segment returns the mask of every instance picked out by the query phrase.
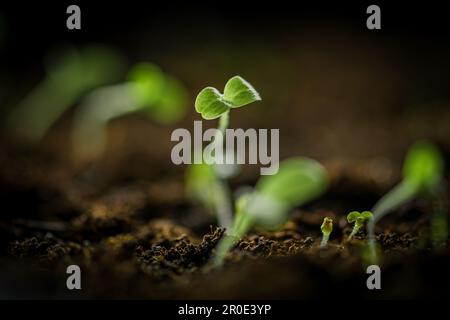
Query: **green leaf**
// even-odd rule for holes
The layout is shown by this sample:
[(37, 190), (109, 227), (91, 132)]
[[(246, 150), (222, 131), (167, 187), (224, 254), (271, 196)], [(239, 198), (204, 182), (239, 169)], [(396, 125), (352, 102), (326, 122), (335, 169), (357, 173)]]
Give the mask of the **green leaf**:
[(350, 223), (352, 223), (356, 221), (356, 219), (360, 217), (361, 215), (362, 214), (357, 211), (354, 211), (350, 212), (347, 216), (347, 221)]
[(255, 224), (262, 228), (269, 229), (275, 228), (279, 226), (287, 220), (288, 215), (289, 211), (289, 207), (284, 203), (264, 193), (259, 192), (255, 191), (248, 199), (244, 213), (251, 217)]
[(215, 119), (219, 117), (224, 113), (228, 111), (232, 106), (224, 100), (222, 94), (216, 89), (212, 87), (206, 87), (198, 94), (195, 103), (195, 108), (197, 112), (201, 114), (204, 119), (208, 120)]
[(215, 87), (207, 87), (198, 93), (195, 103), (195, 108), (197, 112), (201, 114), (204, 119), (209, 120), (218, 118), (224, 113), (228, 111), (232, 108), (238, 108), (253, 102), (261, 100), (260, 96), (252, 86), (240, 76), (235, 76), (226, 83), (224, 90), (224, 94), (221, 94)]
[(253, 87), (253, 86), (241, 77), (239, 76), (234, 76), (225, 85), (223, 98), (232, 105), (232, 108), (236, 108), (244, 106), (253, 102), (262, 100), (259, 94)]
[(429, 142), (425, 141), (419, 141), (410, 148), (405, 159), (403, 170), (403, 174), (406, 181), (413, 184), (423, 191), (434, 187), (441, 181), (444, 169), (444, 161), (441, 154), (436, 146)]
[(185, 113), (188, 102), (188, 94), (186, 90), (182, 84), (176, 79), (166, 75), (166, 80), (159, 99), (155, 101), (154, 106), (149, 108), (148, 112), (152, 118), (164, 124), (169, 124), (177, 121), (183, 117)]
[(285, 160), (281, 162), (279, 170), (275, 175), (264, 176), (259, 180), (251, 197), (248, 201), (246, 211), (255, 221), (255, 223), (264, 228), (272, 228), (277, 226), (286, 221), (290, 209), (307, 202), (317, 197), (325, 191), (328, 185), (328, 179), (325, 169), (316, 161), (311, 159), (300, 157)]
[(184, 114), (187, 106), (188, 94), (183, 85), (176, 79), (163, 73), (157, 65), (150, 63), (139, 63), (133, 67), (129, 74), (128, 79), (133, 85), (133, 97), (137, 105), (147, 114), (155, 120), (165, 124), (170, 124), (180, 119)]
[(278, 173), (274, 175), (263, 176), (256, 185), (256, 190), (265, 195), (275, 200), (280, 202), (285, 206), (289, 208), (295, 207), (314, 199), (322, 194), (328, 188), (328, 178), (325, 168), (318, 162), (309, 158), (299, 157), (295, 157), (281, 162)]
[(134, 85), (134, 97), (137, 102), (140, 106), (148, 106), (153, 107), (156, 101), (158, 101), (163, 93), (163, 89), (165, 85), (165, 79), (164, 75), (158, 66), (151, 63), (139, 63), (133, 67), (129, 73), (128, 78)]
[(364, 211), (362, 212), (360, 217), (364, 219), (365, 220), (367, 220), (373, 218), (373, 215), (371, 211)]

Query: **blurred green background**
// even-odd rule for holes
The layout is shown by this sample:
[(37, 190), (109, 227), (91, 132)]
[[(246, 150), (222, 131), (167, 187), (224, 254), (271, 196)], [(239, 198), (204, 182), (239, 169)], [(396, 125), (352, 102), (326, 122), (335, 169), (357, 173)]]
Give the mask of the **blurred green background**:
[[(359, 163), (368, 163), (379, 179), (388, 181), (395, 173), (405, 151), (412, 142), (420, 138), (428, 138), (438, 143), (448, 155), (450, 143), (449, 72), (449, 33), (438, 11), (411, 6), (406, 14), (401, 5), (382, 4), (382, 30), (370, 31), (365, 28), (366, 3), (350, 4), (296, 5), (284, 1), (275, 5), (229, 2), (225, 5), (215, 4), (143, 4), (133, 0), (126, 6), (104, 2), (96, 4), (80, 3), (82, 15), (82, 29), (78, 31), (65, 29), (65, 4), (30, 4), (26, 11), (17, 6), (6, 7), (0, 11), (2, 66), (0, 73), (1, 118), (5, 120), (46, 77), (46, 65), (62, 47), (81, 50), (92, 45), (101, 45), (114, 51), (123, 61), (123, 67), (106, 84), (120, 84), (127, 80), (126, 74), (136, 63), (149, 61), (178, 80), (187, 90), (187, 113), (175, 123), (163, 124), (142, 114), (130, 113), (114, 119), (107, 126), (107, 146), (101, 160), (105, 166), (127, 163), (129, 175), (151, 176), (156, 172), (180, 170), (170, 162), (170, 135), (173, 129), (183, 127), (192, 130), (194, 121), (201, 118), (194, 111), (193, 101), (199, 90), (208, 85), (222, 87), (229, 77), (238, 74), (249, 80), (259, 91), (264, 101), (233, 113), (230, 128), (280, 128), (280, 158), (296, 155), (304, 155), (328, 162), (330, 167), (356, 168)], [(42, 152), (65, 163), (71, 163), (73, 155), (69, 141), (73, 117), (86, 95), (106, 82), (87, 88), (69, 103), (68, 108), (55, 121), (32, 152)], [(2, 148), (16, 147), (15, 136), (2, 129)], [(47, 113), (37, 111), (36, 122)], [(258, 168), (247, 168), (252, 176)], [(211, 121), (203, 125), (211, 127), (216, 125)], [(420, 24), (415, 22), (417, 17), (423, 17)], [(64, 85), (73, 87), (70, 81)], [(18, 121), (15, 126), (25, 125)]]

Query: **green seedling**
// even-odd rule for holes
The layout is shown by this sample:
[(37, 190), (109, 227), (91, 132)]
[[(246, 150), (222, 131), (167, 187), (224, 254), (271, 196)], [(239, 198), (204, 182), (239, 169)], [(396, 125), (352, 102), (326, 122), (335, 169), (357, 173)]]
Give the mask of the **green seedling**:
[(333, 227), (333, 221), (331, 218), (325, 217), (321, 226), (322, 238), (321, 242), (320, 247), (324, 247), (327, 246), (330, 234), (332, 233)]
[(352, 211), (354, 212), (350, 212), (347, 216), (347, 219), (348, 223), (354, 223), (353, 229), (348, 238), (349, 242), (358, 232), (364, 224), (365, 221), (370, 219), (374, 216), (373, 215), (370, 211), (364, 211), (361, 213), (356, 211)]
[(94, 88), (112, 83), (121, 77), (124, 64), (122, 58), (114, 51), (108, 48), (95, 46), (79, 50), (67, 50), (62, 54), (55, 54), (47, 59), (45, 79), (13, 110), (8, 119), (7, 125), (9, 130), (15, 137), (24, 142), (34, 144), (39, 142), (51, 127), (60, 117), (63, 113), (85, 94)]
[(375, 237), (374, 233), (375, 225), (380, 219), (400, 206), (418, 196), (423, 195), (432, 195), (436, 193), (443, 181), (444, 161), (437, 147), (429, 142), (425, 141), (421, 141), (414, 144), (407, 153), (404, 163), (403, 170), (403, 180), (388, 193), (379, 200), (372, 209), (373, 217), (368, 223), (369, 245), (371, 249), (373, 262), (377, 261), (375, 246)]
[[(200, 113), (203, 119), (210, 120), (220, 118), (218, 128), (222, 134), (223, 138), (226, 129), (228, 128), (229, 122), (229, 113), (231, 109), (239, 108), (254, 102), (262, 100), (259, 94), (251, 84), (239, 76), (235, 76), (230, 78), (225, 85), (223, 94), (213, 87), (207, 87), (200, 91), (195, 100), (195, 110)], [(224, 141), (220, 141), (219, 136), (215, 136), (213, 143), (222, 145)]]
[(266, 229), (275, 229), (287, 221), (289, 212), (294, 208), (306, 203), (320, 196), (328, 188), (328, 177), (325, 169), (321, 164), (314, 160), (302, 157), (298, 157), (281, 161), (278, 173), (272, 175), (262, 176), (257, 183), (254, 189), (243, 194), (237, 199), (235, 206), (235, 215), (232, 227), (228, 234), (219, 243), (217, 247), (214, 263), (217, 266), (221, 265), (227, 252), (231, 249), (236, 242), (241, 238), (254, 226)]
[[(219, 224), (229, 230), (233, 219), (230, 196), (230, 192), (225, 179), (237, 173), (237, 166), (224, 164), (220, 165), (209, 165), (204, 163), (202, 164), (193, 164), (189, 166), (187, 176), (187, 186), (188, 196), (192, 199), (196, 200), (215, 213), (217, 216)], [(225, 131), (228, 127), (229, 123), (229, 111), (234, 108), (238, 108), (244, 106), (261, 99), (257, 91), (245, 80), (239, 76), (235, 76), (228, 80), (225, 86), (223, 94), (213, 87), (207, 87), (200, 91), (196, 98), (195, 105), (195, 110), (206, 120), (219, 119), (218, 130), (223, 135), (216, 135), (212, 143), (217, 146), (223, 146), (223, 139)]]
[(72, 133), (72, 139), (75, 153), (78, 160), (90, 160), (99, 156), (103, 152), (106, 141), (106, 126), (110, 121), (131, 113), (141, 113), (162, 124), (170, 124), (180, 119), (185, 113), (187, 102), (187, 92), (183, 85), (173, 77), (162, 72), (158, 66), (150, 63), (139, 63), (132, 68), (128, 75), (128, 79), (123, 83), (99, 88), (91, 92), (82, 102), (75, 115)]

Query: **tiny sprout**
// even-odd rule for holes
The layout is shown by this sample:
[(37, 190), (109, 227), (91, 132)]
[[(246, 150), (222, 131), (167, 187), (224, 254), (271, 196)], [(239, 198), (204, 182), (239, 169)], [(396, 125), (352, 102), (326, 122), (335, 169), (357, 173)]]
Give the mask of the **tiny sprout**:
[(373, 214), (369, 211), (363, 211), (362, 213), (355, 211), (351, 212), (347, 215), (347, 221), (350, 223), (354, 223), (354, 226), (352, 231), (347, 240), (351, 240), (357, 233), (363, 225), (365, 221), (372, 218)]
[(321, 242), (320, 247), (324, 247), (327, 245), (329, 238), (330, 235), (333, 229), (333, 221), (331, 218), (325, 217), (321, 226), (321, 230), (323, 235), (322, 238)]
[(388, 193), (379, 200), (372, 209), (373, 217), (368, 221), (369, 246), (371, 249), (373, 262), (376, 262), (375, 239), (374, 231), (376, 222), (380, 220), (385, 215), (391, 212), (403, 204), (422, 194), (428, 194), (433, 195), (438, 191), (443, 181), (444, 161), (438, 148), (430, 142), (424, 141), (418, 141), (409, 150), (404, 161), (403, 172), (403, 180)]
[(257, 226), (267, 229), (272, 229), (278, 227), (288, 219), (288, 214), (292, 209), (316, 198), (322, 194), (328, 187), (328, 177), (325, 169), (321, 164), (314, 160), (301, 157), (296, 157), (281, 162), (278, 173), (261, 177), (253, 190), (243, 193), (237, 200), (235, 206), (235, 215), (231, 229), (225, 237), (218, 244), (214, 263), (217, 266), (221, 265), (226, 254), (230, 250), (234, 243), (246, 234), (253, 226)]

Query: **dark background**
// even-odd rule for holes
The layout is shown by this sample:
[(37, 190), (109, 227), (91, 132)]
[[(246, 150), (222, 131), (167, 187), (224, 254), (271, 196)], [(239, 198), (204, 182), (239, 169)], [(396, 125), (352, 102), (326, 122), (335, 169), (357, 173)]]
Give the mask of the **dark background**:
[[(100, 1), (17, 2), (1, 4), (0, 11), (6, 21), (5, 38), (1, 47), (0, 110), (10, 110), (39, 83), (45, 74), (43, 59), (48, 52), (58, 46), (73, 45), (79, 47), (98, 43), (107, 45), (123, 54), (129, 65), (142, 61), (152, 61), (181, 80), (189, 89), (192, 101), (198, 91), (206, 85), (213, 84), (220, 87), (227, 78), (239, 73), (250, 80), (262, 93), (264, 98), (257, 112), (250, 108), (242, 111), (232, 119), (232, 125), (246, 127), (281, 127), (281, 157), (304, 151), (319, 158), (338, 156), (360, 157), (395, 156), (400, 161), (407, 145), (420, 138), (429, 138), (447, 146), (447, 134), (450, 69), (450, 27), (444, 2), (415, 3), (407, 1), (376, 2), (381, 8), (381, 30), (367, 30), (366, 25), (368, 1), (339, 2), (325, 1), (310, 3), (287, 1), (266, 2), (258, 1), (187, 2), (177, 1), (143, 1), (131, 0), (124, 2)], [(81, 30), (66, 29), (66, 6), (76, 3), (81, 7)], [(166, 163), (170, 148), (169, 135), (173, 127), (158, 133), (167, 144), (158, 148)], [(186, 120), (177, 126), (189, 127), (197, 116), (192, 109)], [(144, 142), (133, 147), (141, 152), (145, 149)]]
[[(384, 39), (391, 37), (401, 37), (408, 39), (443, 41), (448, 42), (450, 38), (450, 29), (445, 3), (440, 1), (427, 1), (426, 4), (408, 1), (383, 2), (363, 1), (349, 1), (337, 3), (333, 1), (323, 1), (312, 3), (289, 1), (266, 2), (262, 1), (191, 1), (187, 3), (183, 1), (144, 1), (130, 0), (125, 2), (103, 1), (17, 1), (0, 4), (0, 11), (7, 20), (7, 37), (2, 49), (4, 56), (3, 62), (9, 70), (25, 69), (39, 58), (49, 47), (59, 42), (69, 42), (79, 44), (101, 41), (127, 50), (134, 37), (148, 31), (147, 37), (139, 39), (156, 50), (173, 49), (188, 43), (192, 46), (206, 42), (214, 41), (215, 38), (239, 36), (245, 34), (250, 34), (254, 36), (275, 37), (287, 32), (293, 32), (311, 21), (320, 21), (324, 26), (337, 25), (361, 30), (367, 38)], [(382, 29), (370, 33), (365, 27), (367, 5), (376, 4), (382, 8)], [(82, 30), (68, 31), (65, 25), (67, 17), (66, 8), (71, 4), (79, 4), (82, 14)], [(422, 51), (427, 49), (419, 46), (415, 50)]]

